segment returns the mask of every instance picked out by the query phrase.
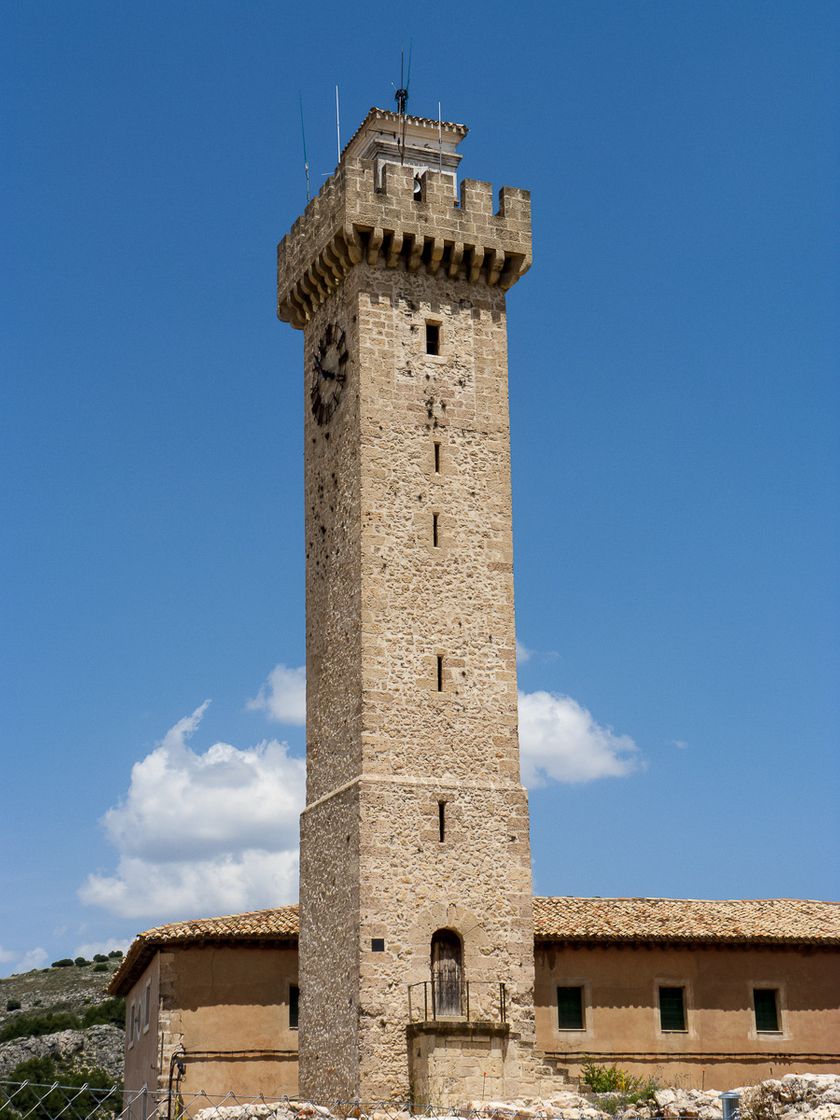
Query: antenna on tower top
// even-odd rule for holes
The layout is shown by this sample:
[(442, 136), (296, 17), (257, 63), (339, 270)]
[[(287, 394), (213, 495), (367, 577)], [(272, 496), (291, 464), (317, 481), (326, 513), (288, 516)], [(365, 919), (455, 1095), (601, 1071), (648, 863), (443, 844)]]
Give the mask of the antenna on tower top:
[(311, 199), (310, 168), (307, 155), (304, 122), (302, 99), (302, 93), (299, 93), (299, 105), (304, 162), (304, 166), (306, 181), (306, 192), (307, 204)]
[(407, 71), (405, 69), (405, 51), (401, 48), (401, 63), (400, 86), (395, 92), (395, 98), (397, 105), (397, 111), (401, 119), (400, 138), (401, 163), (404, 159), (405, 137), (405, 115), (409, 94), (412, 52), (412, 44), (410, 40)]

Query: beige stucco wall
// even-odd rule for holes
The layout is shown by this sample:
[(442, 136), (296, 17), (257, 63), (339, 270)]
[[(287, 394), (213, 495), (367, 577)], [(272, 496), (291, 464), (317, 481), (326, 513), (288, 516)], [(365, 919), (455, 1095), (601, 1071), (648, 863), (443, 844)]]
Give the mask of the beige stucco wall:
[[(550, 1055), (556, 1068), (575, 1079), (587, 1054), (596, 1062), (616, 1063), (636, 1074), (655, 1077), (660, 1083), (723, 1089), (794, 1071), (840, 1072), (840, 954), (835, 950), (636, 947), (561, 947), (538, 943), (536, 953), (536, 1015), (538, 1048)], [(657, 989), (659, 984), (686, 988), (686, 1033), (660, 1031)], [(580, 986), (586, 990), (584, 1031), (560, 1031), (557, 1020), (557, 986)], [(752, 995), (753, 986), (779, 989), (781, 1030), (777, 1035), (756, 1033)]]
[(232, 1092), (242, 1096), (291, 1094), (297, 1092), (297, 1032), (289, 1026), (289, 989), (298, 979), (297, 949), (250, 946), (184, 947), (159, 954), (161, 982), (160, 1087), (165, 1089), (171, 1055), (180, 1043), (186, 1050), (186, 1073), (179, 1086), (183, 1095), (203, 1091), (212, 1097)]
[[(160, 963), (157, 953), (126, 996), (126, 1038), (124, 1084), (130, 1090), (156, 1087), (158, 1078)], [(135, 1013), (138, 1009), (140, 1014), (140, 1031), (139, 1039), (133, 1026)], [(149, 1010), (148, 1025), (144, 1020), (145, 1003), (147, 990)]]

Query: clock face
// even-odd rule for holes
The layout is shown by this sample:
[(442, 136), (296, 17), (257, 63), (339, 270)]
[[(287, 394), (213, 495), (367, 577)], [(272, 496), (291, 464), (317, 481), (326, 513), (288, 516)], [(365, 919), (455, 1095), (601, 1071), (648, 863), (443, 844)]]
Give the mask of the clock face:
[(348, 357), (345, 332), (336, 325), (328, 325), (317, 347), (313, 362), (312, 380), (310, 390), (310, 399), (313, 416), (320, 426), (328, 423), (340, 402), (342, 392), (346, 381)]

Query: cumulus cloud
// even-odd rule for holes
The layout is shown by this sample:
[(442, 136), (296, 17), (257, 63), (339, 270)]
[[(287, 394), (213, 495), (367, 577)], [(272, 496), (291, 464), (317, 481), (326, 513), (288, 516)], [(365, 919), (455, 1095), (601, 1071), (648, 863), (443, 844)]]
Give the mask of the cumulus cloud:
[(122, 917), (163, 919), (174, 916), (222, 913), (282, 904), (296, 899), (298, 862), (298, 817), (304, 801), (305, 761), (291, 756), (286, 745), (273, 739), (244, 750), (219, 741), (202, 753), (194, 752), (188, 745), (208, 706), (207, 702), (173, 726), (151, 753), (134, 765), (126, 799), (106, 813), (102, 823), (119, 856), (114, 874), (91, 873), (79, 889), (80, 900)]
[(623, 777), (639, 769), (641, 761), (639, 750), (633, 739), (626, 735), (616, 735), (612, 729), (598, 724), (590, 712), (570, 697), (542, 691), (519, 694), (519, 723), (522, 777), (524, 783), (532, 788), (546, 785), (549, 781), (572, 782), (585, 782), (608, 777)]
[(40, 946), (25, 951), (5, 949), (0, 945), (0, 974), (5, 975), (21, 974), (44, 966), (49, 959), (46, 950)]
[(273, 721), (293, 725), (305, 725), (306, 719), (305, 667), (288, 667), (282, 664), (277, 664), (261, 687), (256, 697), (247, 702), (248, 710), (264, 711)]
[(516, 638), (516, 660), (518, 664), (521, 664), (527, 662), (531, 659), (533, 651), (527, 647)]

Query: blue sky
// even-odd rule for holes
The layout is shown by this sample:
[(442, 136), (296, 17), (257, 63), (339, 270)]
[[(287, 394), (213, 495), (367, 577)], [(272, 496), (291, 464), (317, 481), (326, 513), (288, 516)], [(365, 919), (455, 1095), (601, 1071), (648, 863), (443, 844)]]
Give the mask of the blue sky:
[(599, 2), (411, 5), (182, 2), (135, 5), (89, 2), (4, 5), (0, 43), (3, 114), (2, 569), (2, 767), (0, 973), (127, 938), (158, 921), (293, 898), (303, 731), (300, 722), (303, 608), (301, 335), (274, 319), (275, 245), (306, 202), (297, 103), (302, 93), (315, 186), (335, 167), (334, 84), (340, 83), (345, 136), (373, 103), (390, 106), (401, 44), (414, 43), (410, 109), (468, 123), (463, 174), (533, 190), (535, 266), (508, 298), (517, 608), (523, 747), (532, 805), (535, 890), (552, 894), (838, 897), (838, 819), (838, 332), (836, 62), (840, 13), (833, 3)]

